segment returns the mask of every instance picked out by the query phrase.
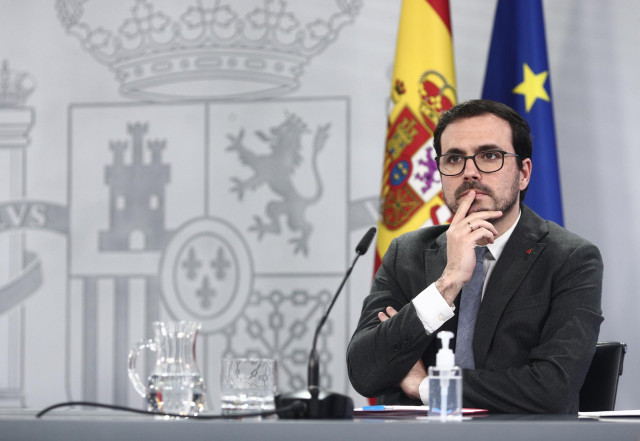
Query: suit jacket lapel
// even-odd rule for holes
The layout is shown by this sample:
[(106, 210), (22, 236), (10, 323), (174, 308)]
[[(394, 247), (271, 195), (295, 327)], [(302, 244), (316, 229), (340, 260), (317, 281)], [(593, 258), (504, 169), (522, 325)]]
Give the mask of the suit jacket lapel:
[(435, 239), (436, 247), (425, 249), (424, 255), (425, 259), (425, 276), (426, 286), (431, 284), (441, 276), (447, 263), (446, 248), (446, 232), (444, 232)]
[(546, 245), (546, 243), (539, 241), (546, 235), (548, 231), (545, 221), (526, 206), (522, 205), (522, 214), (520, 220), (508, 241), (492, 273), (479, 309), (477, 318), (473, 344), (476, 368), (483, 368), (498, 323), (507, 304)]

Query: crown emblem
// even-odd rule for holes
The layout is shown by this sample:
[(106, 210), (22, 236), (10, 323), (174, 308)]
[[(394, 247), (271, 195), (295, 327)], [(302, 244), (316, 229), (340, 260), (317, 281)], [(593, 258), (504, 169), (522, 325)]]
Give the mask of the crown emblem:
[(296, 90), (305, 65), (336, 39), (343, 27), (353, 22), (361, 7), (362, 0), (336, 0), (337, 10), (326, 19), (317, 19), (305, 24), (292, 12), (288, 10), (286, 1), (264, 0), (244, 15), (233, 9), (231, 0), (194, 0), (190, 6), (187, 2), (164, 2), (162, 11), (151, 0), (135, 0), (118, 27), (110, 30), (106, 24), (89, 22), (88, 16), (95, 17), (101, 15), (91, 10), (90, 0), (56, 0), (56, 7), (59, 19), (67, 32), (79, 39), (84, 50), (113, 71), (120, 84), (120, 92), (129, 97), (157, 101), (217, 99), (233, 101), (276, 97)]
[(34, 81), (27, 73), (14, 71), (10, 70), (8, 62), (5, 59), (0, 70), (0, 107), (20, 107), (24, 105), (28, 97), (33, 91), (35, 87)]

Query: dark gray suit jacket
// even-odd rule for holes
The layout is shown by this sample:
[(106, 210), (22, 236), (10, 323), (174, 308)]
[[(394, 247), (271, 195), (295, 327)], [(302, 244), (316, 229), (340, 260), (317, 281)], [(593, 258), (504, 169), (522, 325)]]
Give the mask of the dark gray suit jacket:
[[(522, 215), (497, 262), (488, 284), (478, 313), (473, 345), (476, 370), (463, 369), (463, 406), (485, 408), (495, 412), (524, 413), (577, 413), (579, 392), (594, 353), (602, 318), (600, 306), (603, 268), (600, 253), (594, 245), (557, 225), (541, 218), (526, 206), (521, 205)], [(411, 300), (441, 275), (446, 265), (446, 226), (436, 226), (405, 234), (392, 241), (376, 275), (370, 295), (365, 299), (360, 320), (347, 349), (348, 373), (354, 388), (364, 396), (377, 397), (382, 404), (420, 404), (405, 395), (397, 385), (420, 357), (427, 367), (435, 364), (435, 355), (440, 345), (435, 333), (427, 335)], [(376, 315), (389, 305), (400, 313), (382, 324)], [(445, 323), (438, 331), (446, 329), (456, 332), (458, 306), (456, 316)]]

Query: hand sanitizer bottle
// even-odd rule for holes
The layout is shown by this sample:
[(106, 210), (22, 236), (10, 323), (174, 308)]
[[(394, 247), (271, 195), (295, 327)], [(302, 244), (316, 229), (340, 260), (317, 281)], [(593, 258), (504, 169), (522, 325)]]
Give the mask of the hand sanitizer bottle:
[(430, 366), (428, 370), (429, 398), (429, 416), (440, 421), (462, 421), (462, 369), (454, 365), (455, 361), (454, 353), (449, 347), (450, 340), (454, 337), (454, 333), (447, 331), (440, 331), (437, 337), (441, 339), (442, 347), (436, 356), (436, 366)]

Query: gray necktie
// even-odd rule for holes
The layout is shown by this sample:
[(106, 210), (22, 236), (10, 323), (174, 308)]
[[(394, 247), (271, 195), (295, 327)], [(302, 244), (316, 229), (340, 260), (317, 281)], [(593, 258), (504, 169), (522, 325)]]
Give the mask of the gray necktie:
[(462, 368), (474, 369), (475, 365), (473, 353), (473, 341), (474, 331), (478, 310), (481, 302), (484, 274), (483, 257), (488, 247), (476, 247), (476, 264), (471, 279), (463, 286), (460, 303), (460, 312), (458, 320), (455, 357), (456, 365)]

